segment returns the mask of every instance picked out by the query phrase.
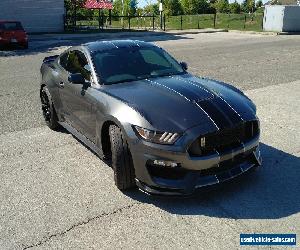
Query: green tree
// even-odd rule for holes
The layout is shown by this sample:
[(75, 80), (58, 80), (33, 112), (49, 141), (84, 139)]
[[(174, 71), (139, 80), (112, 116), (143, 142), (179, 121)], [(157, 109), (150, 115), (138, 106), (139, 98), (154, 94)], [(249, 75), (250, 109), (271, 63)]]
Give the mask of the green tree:
[(138, 2), (137, 0), (130, 0), (129, 5), (129, 13), (131, 16), (136, 15)]
[(255, 0), (248, 0), (247, 3), (249, 12), (253, 13), (253, 11), (254, 13), (256, 9), (255, 8)]
[(226, 13), (230, 12), (229, 4), (228, 0), (218, 0), (215, 4), (216, 11), (222, 13)]
[(181, 0), (181, 2), (183, 9), (184, 14), (197, 14), (206, 13), (209, 7), (209, 2), (208, 4), (206, 0)]
[(248, 12), (247, 4), (247, 0), (244, 0), (241, 4), (241, 11), (246, 13), (247, 12)]
[(256, 8), (258, 8), (262, 7), (263, 3), (262, 0), (258, 0), (256, 3)]
[(122, 0), (114, 0), (113, 3), (112, 15), (114, 16), (118, 16), (122, 14)]
[(208, 6), (209, 4), (207, 11), (205, 12), (211, 14), (212, 13), (216, 13), (216, 10), (215, 5), (217, 1), (215, 0), (209, 0)]
[(183, 14), (183, 9), (181, 4), (179, 0), (165, 0), (164, 3), (164, 10), (166, 15), (173, 16), (174, 14), (174, 16)]
[(97, 10), (87, 9), (83, 8), (84, 4), (87, 1), (85, 0), (64, 0), (66, 11), (67, 16), (71, 16), (74, 17), (76, 13), (76, 15), (77, 19), (84, 18), (92, 17), (92, 16), (96, 15), (95, 11)]
[(137, 7), (137, 1), (127, 0), (123, 0), (123, 4), (122, 5), (122, 0), (115, 0), (113, 3), (113, 9), (112, 11), (113, 15), (120, 16), (124, 16), (133, 15), (136, 13)]
[(150, 14), (159, 15), (159, 8), (158, 4), (148, 4), (150, 5), (146, 5), (144, 8), (144, 12), (147, 14)]
[(234, 3), (229, 4), (230, 10), (231, 13), (238, 14), (241, 12), (241, 7), (239, 3), (235, 1)]
[(252, 13), (256, 10), (255, 5), (255, 0), (244, 0), (244, 1), (241, 6), (242, 11), (246, 13), (250, 13), (248, 12)]

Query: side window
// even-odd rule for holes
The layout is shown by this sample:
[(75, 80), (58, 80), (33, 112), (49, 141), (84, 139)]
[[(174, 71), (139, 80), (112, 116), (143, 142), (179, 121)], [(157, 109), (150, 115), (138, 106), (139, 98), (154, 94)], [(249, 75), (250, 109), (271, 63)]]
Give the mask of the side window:
[(154, 51), (149, 49), (141, 49), (140, 52), (143, 57), (145, 62), (150, 64), (163, 66), (164, 67), (170, 67), (170, 65), (168, 61), (164, 58)]
[(91, 80), (91, 74), (90, 70), (88, 70), (89, 67), (88, 62), (85, 56), (82, 52), (78, 51), (74, 50), (76, 51), (70, 51), (68, 54), (67, 61), (65, 69), (69, 72), (73, 74), (76, 73), (81, 73), (86, 80), (89, 81)]

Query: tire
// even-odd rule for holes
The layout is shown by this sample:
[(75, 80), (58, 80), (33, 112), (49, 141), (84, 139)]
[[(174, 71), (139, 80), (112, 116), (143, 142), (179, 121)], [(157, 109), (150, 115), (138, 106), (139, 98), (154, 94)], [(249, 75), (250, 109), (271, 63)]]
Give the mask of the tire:
[(29, 48), (28, 41), (23, 47), (24, 51), (25, 50)]
[(53, 103), (50, 92), (46, 86), (44, 86), (41, 91), (40, 98), (41, 98), (42, 108), (43, 115), (46, 123), (49, 128), (53, 130), (57, 130), (59, 127), (58, 119)]
[(112, 166), (114, 171), (114, 175), (115, 185), (121, 190), (127, 190), (136, 187), (135, 180), (135, 176), (133, 163), (131, 154), (127, 143), (124, 137), (120, 128), (115, 125), (111, 125), (109, 128), (110, 141), (111, 145), (112, 159)]

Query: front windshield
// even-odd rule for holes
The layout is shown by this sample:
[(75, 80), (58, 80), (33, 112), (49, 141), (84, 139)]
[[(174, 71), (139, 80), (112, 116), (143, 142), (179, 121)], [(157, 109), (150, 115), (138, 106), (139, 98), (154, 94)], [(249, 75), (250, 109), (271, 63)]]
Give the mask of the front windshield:
[(138, 47), (134, 48), (118, 48), (107, 51), (101, 51), (97, 52), (93, 55), (93, 59), (97, 73), (100, 78), (102, 83), (107, 84), (113, 84), (123, 82), (132, 81), (149, 78), (162, 76), (173, 75), (184, 73), (184, 71), (179, 63), (163, 50), (157, 47)]

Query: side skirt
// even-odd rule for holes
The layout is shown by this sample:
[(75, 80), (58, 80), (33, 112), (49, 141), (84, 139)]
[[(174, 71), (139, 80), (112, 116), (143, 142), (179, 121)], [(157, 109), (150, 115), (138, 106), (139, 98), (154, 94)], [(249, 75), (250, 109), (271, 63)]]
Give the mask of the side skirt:
[(68, 123), (64, 122), (60, 122), (58, 123), (74, 136), (90, 149), (102, 159), (104, 159), (104, 156), (101, 150), (92, 142), (86, 137), (70, 125)]

